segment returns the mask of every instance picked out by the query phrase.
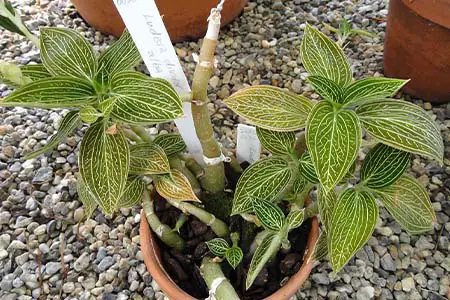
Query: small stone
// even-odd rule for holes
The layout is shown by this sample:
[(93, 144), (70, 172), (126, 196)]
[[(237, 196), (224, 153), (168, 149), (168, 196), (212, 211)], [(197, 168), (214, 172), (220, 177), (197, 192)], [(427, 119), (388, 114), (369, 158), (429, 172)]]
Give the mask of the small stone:
[(7, 249), (8, 251), (13, 250), (23, 250), (27, 249), (27, 246), (22, 242), (18, 240), (13, 240), (10, 245), (9, 245)]
[(35, 184), (40, 184), (51, 181), (53, 177), (53, 169), (49, 167), (41, 167), (36, 173), (36, 174), (32, 180), (32, 183)]
[(63, 288), (63, 292), (67, 294), (68, 294), (72, 293), (75, 289), (75, 284), (72, 282), (66, 282), (65, 284), (64, 282)]
[(408, 292), (410, 292), (413, 288), (414, 290), (415, 285), (414, 280), (412, 277), (403, 278), (401, 282), (403, 291)]
[(371, 286), (367, 286), (359, 288), (356, 294), (356, 299), (359, 300), (364, 300), (373, 299), (375, 294), (375, 289)]
[(100, 272), (103, 272), (110, 267), (115, 263), (115, 259), (113, 257), (109, 256), (107, 256), (99, 263), (98, 268)]
[(429, 242), (425, 236), (420, 236), (420, 237), (417, 241), (415, 245), (416, 248), (420, 250), (433, 250), (435, 246), (435, 245)]
[(36, 229), (32, 232), (37, 236), (44, 235), (46, 232), (46, 224), (42, 224), (35, 228)]
[(74, 269), (78, 272), (80, 272), (85, 269), (89, 266), (90, 262), (89, 254), (85, 252), (74, 262)]
[(317, 283), (319, 284), (326, 285), (330, 284), (330, 280), (327, 274), (325, 273), (317, 273), (312, 275), (312, 280)]
[(7, 211), (2, 211), (4, 212), (0, 212), (0, 225), (7, 224), (8, 224), (11, 218), (11, 214)]
[(7, 257), (8, 257), (8, 252), (4, 249), (0, 249), (0, 260), (2, 260)]
[(387, 253), (381, 258), (380, 263), (382, 268), (387, 271), (394, 271), (396, 270), (396, 266), (394, 261), (389, 253)]
[(77, 208), (74, 212), (74, 221), (77, 223), (81, 221), (84, 217), (85, 216), (85, 212), (83, 207), (81, 207)]
[(58, 272), (61, 268), (61, 263), (59, 262), (48, 262), (45, 266), (45, 273), (51, 276)]

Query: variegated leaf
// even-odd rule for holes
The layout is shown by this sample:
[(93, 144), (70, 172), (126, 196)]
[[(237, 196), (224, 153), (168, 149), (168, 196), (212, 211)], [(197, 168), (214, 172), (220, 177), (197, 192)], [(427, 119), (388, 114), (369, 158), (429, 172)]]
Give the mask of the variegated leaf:
[(22, 72), (23, 75), (29, 78), (33, 81), (35, 81), (41, 79), (48, 78), (52, 76), (42, 64), (28, 64), (30, 65), (21, 66), (20, 68)]
[(295, 180), (293, 185), (293, 189), (292, 193), (294, 196), (294, 197), (302, 193), (306, 192), (306, 190), (311, 188), (311, 185), (306, 178), (301, 175), (299, 175)]
[(98, 61), (99, 67), (99, 73), (96, 79), (101, 83), (108, 82), (114, 74), (123, 71), (129, 70), (137, 65), (141, 61), (141, 57), (139, 52), (132, 39), (131, 35), (126, 28), (119, 40), (109, 47), (106, 51), (102, 53)]
[(103, 114), (93, 107), (91, 106), (87, 106), (83, 108), (82, 108), (79, 113), (80, 117), (81, 120), (86, 123), (91, 124), (97, 121), (98, 119), (99, 118), (103, 116)]
[(375, 227), (378, 216), (378, 208), (374, 198), (370, 193), (363, 191), (357, 191), (353, 188), (349, 188), (340, 195), (332, 216), (330, 227), (328, 231), (328, 249), (332, 266), (335, 273), (339, 272), (354, 254), (365, 244), (372, 234)]
[(319, 182), (319, 180), (313, 163), (310, 155), (309, 152), (304, 152), (300, 158), (299, 163), (299, 167), (300, 175), (305, 178), (308, 182), (313, 183), (315, 184)]
[(69, 77), (52, 77), (31, 82), (20, 89), (10, 94), (0, 101), (0, 106), (12, 107), (13, 106), (43, 108), (58, 108), (83, 107), (93, 103), (98, 98), (94, 95), (95, 91), (91, 84), (86, 80)]
[(117, 205), (117, 209), (131, 207), (137, 205), (142, 199), (146, 186), (146, 184), (141, 178), (133, 176), (134, 177), (129, 177), (126, 184), (125, 189)]
[(320, 75), (332, 81), (342, 87), (351, 82), (352, 76), (349, 64), (341, 48), (317, 29), (307, 24), (301, 46), (301, 52), (302, 62), (306, 70), (312, 75)]
[[(17, 24), (16, 24), (9, 18), (11, 17), (16, 18), (18, 17), (17, 13), (12, 5), (9, 0), (3, 0), (1, 1), (0, 2), (0, 27), (1, 27), (11, 32), (17, 33), (21, 35), (25, 35), (23, 31), (19, 28)], [(10, 14), (9, 16), (7, 15)]]
[(267, 262), (280, 250), (282, 238), (278, 233), (274, 232), (269, 232), (265, 237), (261, 243), (257, 248), (252, 258), (246, 280), (246, 291), (250, 288), (256, 278)]
[(262, 144), (267, 150), (273, 154), (288, 154), (293, 153), (294, 148), (296, 139), (295, 132), (278, 132), (257, 127), (256, 132), (259, 139)]
[(328, 254), (328, 247), (327, 234), (324, 230), (320, 234), (318, 239), (314, 247), (313, 253), (311, 257), (312, 262), (313, 261), (319, 261), (325, 258)]
[(40, 29), (41, 59), (46, 69), (54, 76), (68, 76), (90, 80), (93, 79), (97, 72), (97, 61), (92, 47), (86, 39), (77, 32), (73, 30), (65, 28), (48, 27)]
[(31, 82), (33, 81), (28, 77), (23, 74), (20, 67), (12, 63), (2, 62), (0, 62), (0, 83), (7, 85), (12, 88), (19, 88)]
[(398, 178), (402, 176), (404, 172), (409, 165), (410, 159), (410, 154), (383, 144), (377, 144), (367, 155), (362, 165), (361, 172), (361, 180), (368, 187), (376, 189), (388, 186), (394, 183)]
[(237, 269), (236, 268), (241, 262), (243, 258), (243, 251), (238, 247), (231, 247), (226, 251), (225, 256), (226, 259), (233, 269)]
[(194, 192), (188, 180), (180, 171), (176, 170), (172, 170), (171, 175), (165, 175), (160, 177), (157, 181), (155, 186), (158, 193), (163, 197), (167, 199), (175, 200), (180, 201), (190, 201), (201, 202), (197, 197)]
[(316, 92), (325, 99), (340, 103), (342, 102), (344, 93), (343, 88), (330, 79), (319, 75), (310, 75), (307, 79), (308, 81), (313, 87)]
[(288, 215), (286, 219), (286, 223), (288, 224), (289, 228), (289, 230), (292, 230), (301, 226), (305, 218), (305, 214), (304, 209), (300, 210), (292, 210)]
[(56, 147), (65, 139), (71, 134), (72, 134), (74, 130), (82, 124), (79, 116), (78, 111), (69, 111), (63, 118), (58, 129), (57, 133), (50, 138), (46, 145), (41, 148), (26, 155), (25, 159), (27, 160), (36, 157), (49, 151)]
[(438, 127), (428, 114), (421, 107), (405, 101), (386, 99), (361, 105), (356, 111), (364, 128), (373, 136), (383, 143), (400, 150), (414, 153), (435, 159), (441, 164), (443, 163), (444, 147), (443, 140)]
[(278, 205), (262, 199), (253, 199), (253, 209), (264, 228), (275, 231), (279, 231), (284, 226), (285, 222), (285, 217), (283, 212)]
[(358, 104), (361, 101), (371, 100), (375, 100), (393, 96), (409, 81), (407, 80), (396, 79), (390, 78), (367, 78), (355, 81), (345, 88), (343, 102), (346, 106)]
[(112, 78), (111, 85), (111, 96), (116, 99), (111, 115), (121, 121), (132, 124), (141, 125), (152, 124), (170, 121), (179, 117), (183, 114), (182, 102), (176, 91), (168, 81), (157, 78), (151, 78), (143, 74), (132, 71), (124, 71), (115, 74)]
[(166, 174), (170, 173), (170, 167), (168, 159), (164, 151), (159, 145), (153, 144), (144, 143), (132, 146), (130, 152), (130, 174), (139, 175)]
[(256, 162), (246, 169), (239, 179), (234, 197), (233, 204), (232, 215), (251, 212), (253, 208), (252, 203), (252, 199), (264, 199), (268, 201), (272, 201), (277, 199), (282, 195), (292, 178), (293, 172), (287, 161), (282, 157), (273, 156), (268, 158), (263, 159)]
[(77, 174), (76, 178), (77, 180), (77, 192), (79, 199), (83, 205), (86, 217), (90, 218), (93, 212), (94, 212), (98, 205), (98, 201), (96, 198), (85, 184), (82, 179), (81, 175)]
[(305, 127), (308, 115), (313, 105), (311, 101), (305, 97), (294, 94), (277, 87), (267, 86), (263, 85), (246, 88), (240, 90), (224, 101), (234, 112), (245, 118), (251, 123), (259, 127), (270, 130), (279, 131), (293, 131), (301, 129)]
[(181, 135), (177, 134), (163, 134), (165, 135), (161, 135), (157, 136), (154, 140), (154, 143), (158, 145), (163, 149), (167, 156), (169, 156), (182, 152), (186, 150), (186, 144), (185, 144)]
[(319, 184), (318, 191), (318, 204), (321, 220), (326, 232), (330, 229), (333, 212), (336, 206), (338, 201), (338, 197), (334, 189), (327, 191)]
[(213, 255), (220, 257), (224, 257), (228, 249), (230, 249), (230, 247), (228, 243), (225, 239), (221, 238), (215, 238), (207, 242), (206, 243), (206, 244)]
[(308, 125), (306, 131), (306, 135), (307, 145), (320, 183), (328, 190), (334, 187), (346, 174), (356, 159), (361, 143), (361, 130), (358, 118), (353, 111), (345, 110), (336, 110), (332, 103), (325, 101), (321, 101), (315, 106), (308, 119)]
[(105, 213), (112, 214), (115, 210), (126, 185), (130, 162), (130, 152), (127, 140), (121, 131), (119, 130), (114, 134), (105, 133), (109, 126), (108, 122), (101, 120), (89, 127), (84, 136), (80, 146), (79, 163), (80, 172), (83, 180), (93, 194), (99, 201), (99, 205)]
[(378, 196), (384, 205), (398, 223), (410, 234), (421, 234), (433, 229), (433, 222), (436, 218), (430, 199), (427, 192), (424, 188), (418, 181), (411, 177), (404, 175), (397, 180), (393, 185), (376, 190)]

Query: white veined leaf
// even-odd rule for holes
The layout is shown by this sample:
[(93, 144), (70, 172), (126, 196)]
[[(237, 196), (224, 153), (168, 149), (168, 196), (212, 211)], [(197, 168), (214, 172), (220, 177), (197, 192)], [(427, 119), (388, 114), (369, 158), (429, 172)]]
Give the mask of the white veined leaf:
[(338, 201), (338, 197), (334, 189), (327, 191), (319, 184), (318, 191), (318, 198), (317, 198), (319, 210), (321, 221), (325, 229), (325, 232), (329, 230), (333, 212), (335, 208)]
[(337, 103), (341, 103), (343, 99), (344, 92), (341, 86), (340, 86), (333, 81), (325, 77), (318, 75), (311, 75), (307, 77), (307, 81), (311, 84), (316, 92), (326, 100), (330, 100)]
[(393, 185), (375, 190), (379, 198), (387, 209), (398, 223), (410, 234), (419, 234), (424, 233), (433, 229), (433, 222), (436, 218), (428, 193), (420, 183), (412, 177), (404, 175), (397, 180)]
[(120, 39), (111, 46), (104, 52), (100, 56), (98, 61), (99, 69), (99, 73), (97, 79), (100, 83), (104, 83), (109, 81), (113, 75), (119, 72), (129, 70), (137, 65), (141, 61), (141, 57), (139, 52), (135, 44), (132, 39), (131, 35), (126, 28)]
[(288, 215), (286, 219), (286, 223), (288, 224), (289, 228), (289, 230), (292, 230), (301, 226), (303, 222), (305, 217), (305, 213), (304, 209), (300, 210), (292, 210)]
[(302, 62), (306, 70), (312, 75), (319, 75), (324, 77), (343, 87), (352, 81), (352, 76), (349, 64), (341, 48), (334, 42), (318, 30), (307, 23), (301, 46), (301, 50)]
[(187, 178), (179, 171), (175, 169), (176, 170), (172, 170), (172, 173), (167, 175), (161, 176), (157, 181), (155, 186), (158, 193), (163, 197), (167, 199), (175, 200), (180, 201), (188, 201), (201, 202), (197, 197), (194, 192)]
[(182, 102), (176, 91), (168, 81), (157, 78), (151, 78), (143, 74), (132, 71), (122, 71), (113, 76), (111, 82), (111, 97), (116, 99), (111, 113), (114, 118), (127, 123), (139, 125), (146, 125), (170, 121), (179, 117), (183, 114)]
[(409, 80), (396, 79), (390, 78), (364, 78), (366, 79), (357, 80), (353, 82), (348, 86), (345, 89), (343, 100), (346, 106), (350, 105), (354, 105), (360, 103), (361, 101), (374, 100), (390, 97), (396, 94)]
[(378, 208), (374, 198), (369, 192), (363, 191), (358, 191), (350, 187), (339, 196), (338, 202), (333, 212), (330, 226), (327, 232), (328, 236), (328, 249), (332, 266), (335, 273), (339, 272), (350, 259), (367, 241), (370, 238), (375, 227), (378, 216)]
[(124, 191), (118, 203), (117, 207), (118, 209), (131, 207), (138, 204), (142, 199), (146, 186), (146, 184), (141, 178), (134, 176), (128, 178)]
[(56, 147), (65, 139), (71, 134), (72, 134), (74, 130), (82, 124), (79, 116), (78, 111), (69, 111), (63, 118), (58, 129), (57, 133), (52, 136), (45, 146), (37, 150), (30, 153), (25, 156), (25, 160), (29, 159), (34, 158), (51, 150)]
[(96, 101), (95, 91), (91, 84), (86, 80), (69, 77), (51, 77), (49, 78), (41, 79), (30, 83), (17, 90), (1, 100), (0, 101), (0, 106), (10, 107), (14, 106), (40, 108), (70, 108), (83, 107), (91, 104)]
[(109, 127), (106, 121), (100, 120), (89, 128), (84, 136), (80, 146), (79, 165), (81, 175), (86, 185), (93, 194), (99, 201), (99, 205), (105, 213), (110, 214), (114, 213), (121, 196), (123, 194), (127, 180), (130, 162), (130, 152), (127, 140), (119, 129), (115, 134), (109, 134), (105, 132)]
[(293, 172), (288, 162), (282, 157), (273, 156), (268, 158), (263, 159), (256, 162), (246, 169), (239, 179), (234, 197), (233, 204), (232, 215), (251, 212), (253, 208), (252, 201), (254, 199), (264, 199), (268, 201), (273, 201), (278, 199), (283, 193), (293, 177)]
[(224, 257), (226, 253), (226, 252), (230, 247), (228, 243), (225, 239), (221, 238), (215, 238), (207, 242), (206, 243), (206, 244), (213, 255), (220, 257)]
[(428, 114), (420, 107), (411, 103), (399, 100), (386, 99), (380, 101), (365, 103), (358, 107), (356, 112), (365, 130), (381, 142), (397, 149), (425, 156), (436, 160), (441, 164), (443, 163), (444, 147), (443, 140), (438, 127)]
[(319, 180), (316, 171), (310, 155), (309, 152), (304, 152), (306, 153), (303, 153), (299, 160), (299, 167), (300, 175), (305, 178), (308, 182), (313, 183), (315, 184), (319, 182)]
[(98, 201), (96, 198), (85, 184), (82, 179), (81, 175), (77, 174), (76, 178), (77, 180), (77, 194), (79, 198), (79, 199), (83, 205), (86, 218), (90, 218), (97, 207), (98, 205)]
[(252, 258), (246, 280), (246, 291), (250, 288), (256, 278), (267, 262), (277, 253), (281, 246), (281, 242), (282, 240), (280, 236), (277, 232), (269, 232), (265, 237), (261, 243), (257, 248)]
[(142, 143), (132, 146), (130, 150), (130, 174), (139, 175), (166, 174), (170, 173), (170, 167), (168, 159), (163, 149), (159, 146), (155, 144)]
[(52, 76), (42, 64), (28, 64), (30, 65), (25, 65), (20, 67), (22, 74), (27, 77), (34, 81), (41, 79), (52, 77)]
[(255, 86), (242, 89), (235, 93), (224, 101), (234, 112), (245, 118), (251, 123), (259, 127), (270, 130), (279, 131), (293, 131), (305, 128), (308, 115), (313, 105), (311, 101), (303, 96), (297, 95), (276, 87), (261, 85), (263, 86)]
[(269, 130), (263, 128), (257, 127), (256, 132), (259, 139), (262, 144), (267, 150), (273, 154), (288, 154), (293, 153), (295, 145), (296, 139), (294, 132), (280, 132)]
[(325, 258), (328, 254), (328, 248), (327, 233), (323, 230), (320, 234), (318, 239), (314, 247), (313, 253), (310, 259), (310, 260), (315, 261), (319, 261)]
[(155, 138), (153, 142), (158, 145), (163, 149), (167, 156), (169, 156), (182, 152), (186, 150), (186, 144), (185, 144), (181, 135), (177, 134), (162, 134), (164, 135), (159, 135)]
[(226, 259), (232, 268), (235, 269), (241, 262), (243, 258), (243, 251), (238, 247), (231, 247), (226, 251), (225, 256)]
[(282, 229), (285, 223), (285, 217), (283, 212), (278, 205), (262, 199), (253, 199), (253, 208), (256, 215), (262, 224), (264, 228), (269, 230), (278, 231)]
[(347, 110), (337, 110), (329, 101), (320, 101), (313, 109), (308, 119), (306, 134), (307, 145), (320, 183), (328, 190), (329, 190), (342, 180), (356, 159), (361, 143), (361, 129), (359, 120), (355, 112)]
[(367, 186), (374, 189), (386, 187), (392, 184), (400, 177), (401, 177), (409, 165), (410, 159), (410, 154), (408, 153), (391, 147), (380, 143), (375, 146), (367, 155), (361, 167), (361, 181)]
[(86, 39), (74, 30), (65, 28), (46, 27), (40, 29), (41, 59), (46, 69), (54, 76), (68, 76), (87, 79), (89, 80), (93, 79), (97, 72), (97, 61), (92, 47)]
[(21, 35), (25, 36), (24, 32), (12, 21), (10, 20), (9, 16), (7, 16), (8, 13), (14, 17), (17, 17), (17, 13), (16, 11), (10, 2), (10, 1), (6, 0), (2, 0), (1, 2), (0, 0), (0, 27), (1, 27), (11, 32), (17, 33)]
[(81, 120), (86, 123), (89, 124), (95, 123), (99, 118), (103, 116), (103, 114), (93, 107), (91, 106), (87, 106), (85, 107), (84, 107), (80, 110), (79, 115)]

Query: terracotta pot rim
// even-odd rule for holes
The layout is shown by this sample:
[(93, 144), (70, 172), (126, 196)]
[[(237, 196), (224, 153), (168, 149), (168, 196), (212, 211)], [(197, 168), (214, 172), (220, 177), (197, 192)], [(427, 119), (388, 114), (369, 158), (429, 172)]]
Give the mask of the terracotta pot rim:
[[(139, 232), (140, 236), (141, 248), (145, 264), (149, 272), (165, 294), (171, 299), (176, 300), (197, 300), (185, 292), (172, 280), (164, 268), (160, 259), (159, 247), (150, 228), (144, 212), (141, 210), (141, 219)], [(308, 235), (307, 243), (307, 247), (305, 251), (303, 263), (297, 273), (290, 277), (286, 284), (266, 299), (271, 300), (278, 300), (289, 299), (301, 286), (305, 282), (314, 266), (314, 262), (309, 260), (313, 252), (312, 250), (317, 241), (319, 234), (319, 224), (316, 216), (311, 219), (311, 229)]]
[(401, 0), (405, 5), (418, 15), (439, 25), (450, 29), (450, 0)]

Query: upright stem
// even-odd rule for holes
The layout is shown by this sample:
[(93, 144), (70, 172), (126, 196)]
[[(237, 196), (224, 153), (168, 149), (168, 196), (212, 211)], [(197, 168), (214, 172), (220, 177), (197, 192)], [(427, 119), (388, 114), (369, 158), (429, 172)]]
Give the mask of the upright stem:
[(221, 269), (220, 265), (211, 258), (205, 257), (202, 262), (201, 269), (201, 274), (210, 290), (210, 299), (223, 300), (238, 300), (239, 296), (238, 295), (231, 284), (226, 278)]
[(222, 192), (225, 187), (225, 177), (224, 164), (220, 159), (222, 156), (221, 147), (215, 138), (212, 124), (210, 118), (207, 105), (209, 101), (207, 93), (208, 86), (214, 67), (214, 56), (216, 48), (218, 32), (220, 27), (220, 13), (216, 12), (214, 15), (212, 14), (209, 21), (209, 26), (207, 34), (203, 41), (197, 66), (194, 74), (192, 88), (192, 110), (195, 128), (202, 147), (205, 158), (210, 160), (210, 162), (206, 161), (205, 176), (200, 179), (203, 187), (207, 192), (212, 193)]
[(130, 127), (133, 132), (137, 135), (145, 142), (152, 143), (152, 140), (149, 135), (146, 131), (145, 128), (139, 126), (131, 125)]
[(185, 175), (188, 180), (189, 181), (194, 192), (197, 196), (200, 196), (201, 190), (200, 185), (197, 179), (193, 173), (185, 166), (179, 156), (172, 155), (169, 159), (170, 166), (172, 169), (176, 169), (178, 170)]

